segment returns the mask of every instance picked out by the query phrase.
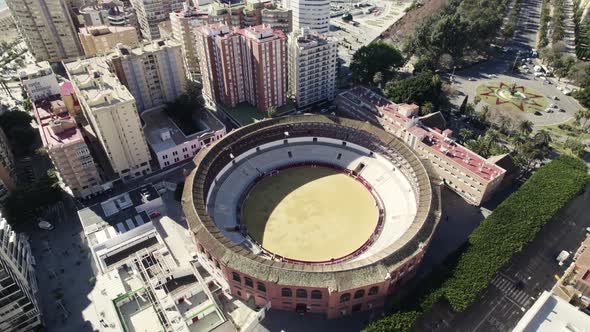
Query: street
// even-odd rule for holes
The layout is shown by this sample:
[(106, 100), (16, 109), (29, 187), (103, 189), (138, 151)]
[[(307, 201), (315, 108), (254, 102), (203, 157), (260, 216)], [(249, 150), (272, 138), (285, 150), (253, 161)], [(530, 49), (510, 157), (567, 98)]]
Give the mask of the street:
[(483, 291), (478, 301), (464, 312), (460, 313), (455, 313), (446, 306), (439, 304), (416, 325), (414, 331), (497, 331), (506, 332), (511, 331), (523, 315), (532, 305), (537, 297), (545, 290), (550, 290), (556, 282), (555, 276), (561, 276), (572, 260), (567, 261), (560, 267), (555, 259), (561, 250), (575, 252), (585, 237), (585, 228), (590, 226), (590, 218), (588, 218), (590, 198), (590, 185), (588, 185), (585, 192), (574, 200), (541, 230), (536, 239), (525, 247), (523, 251), (515, 256), (493, 279), (490, 286)]

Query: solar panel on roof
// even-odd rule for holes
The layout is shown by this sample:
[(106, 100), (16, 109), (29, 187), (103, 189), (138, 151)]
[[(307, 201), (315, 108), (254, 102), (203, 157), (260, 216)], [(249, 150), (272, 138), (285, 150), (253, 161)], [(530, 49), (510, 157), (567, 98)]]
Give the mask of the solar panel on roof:
[(125, 222), (128, 227), (129, 230), (131, 230), (135, 228), (135, 224), (134, 226), (132, 219), (127, 219)]
[(120, 232), (118, 233), (125, 233), (126, 231), (125, 227), (124, 227), (123, 223), (118, 223), (116, 226), (118, 231)]

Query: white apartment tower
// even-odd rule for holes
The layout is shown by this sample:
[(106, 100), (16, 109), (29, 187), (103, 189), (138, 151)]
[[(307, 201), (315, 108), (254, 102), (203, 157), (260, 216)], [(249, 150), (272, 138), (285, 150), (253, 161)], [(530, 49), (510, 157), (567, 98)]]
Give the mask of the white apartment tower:
[(120, 45), (108, 58), (111, 66), (111, 70), (128, 89), (135, 99), (138, 111), (141, 112), (173, 102), (186, 90), (186, 73), (184, 68), (181, 44), (174, 40), (158, 40), (140, 47), (132, 49)]
[(289, 94), (295, 98), (298, 107), (304, 107), (325, 100), (331, 100), (334, 98), (336, 78), (337, 41), (333, 38), (313, 32), (310, 32), (308, 28), (304, 28), (299, 31), (294, 32), (289, 36), (288, 55), (288, 64)]
[(113, 169), (122, 180), (126, 181), (143, 176), (151, 172), (150, 161), (151, 157), (148, 148), (134, 98), (128, 90), (109, 69), (106, 59), (102, 58), (90, 58), (64, 64), (77, 96), (82, 110)]
[(158, 24), (169, 19), (169, 13), (182, 10), (185, 0), (131, 0), (131, 4), (135, 8), (141, 32), (144, 38), (150, 40), (160, 39), (161, 38)]
[(5, 219), (0, 216), (0, 331), (27, 332), (39, 329), (42, 324), (41, 313), (36, 296), (38, 289), (35, 277), (35, 260), (32, 254), (27, 237), (23, 234), (15, 233)]
[(74, 24), (69, 9), (64, 0), (7, 0), (7, 4), (14, 18), (18, 29), (25, 41), (29, 49), (37, 61), (58, 61), (67, 58), (76, 57), (82, 54), (82, 50), (78, 40)]
[(298, 31), (302, 28), (307, 27), (312, 31), (320, 33), (325, 33), (329, 32), (330, 8), (330, 0), (287, 0), (283, 3), (289, 6), (284, 7), (292, 9), (293, 31)]
[(198, 27), (207, 23), (207, 15), (199, 12), (194, 8), (185, 3), (182, 11), (169, 13), (172, 30), (172, 38), (180, 42), (182, 47), (183, 58), (187, 74), (191, 80), (195, 80), (199, 77), (200, 73), (199, 65), (197, 57), (196, 40), (194, 30)]

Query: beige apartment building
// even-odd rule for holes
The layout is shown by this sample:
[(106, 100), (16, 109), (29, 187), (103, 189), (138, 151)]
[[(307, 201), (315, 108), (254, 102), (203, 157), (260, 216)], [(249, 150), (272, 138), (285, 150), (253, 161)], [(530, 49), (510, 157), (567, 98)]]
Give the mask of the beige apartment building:
[(112, 71), (118, 78), (121, 83), (125, 85), (134, 98), (137, 108), (140, 113), (148, 109), (163, 106), (174, 101), (186, 90), (186, 75), (184, 66), (181, 46), (179, 42), (172, 40), (158, 40), (153, 42), (145, 44), (138, 48), (131, 49), (121, 45), (112, 53), (107, 56)]
[(50, 1), (42, 0), (7, 0), (7, 4), (11, 12), (17, 26), (18, 30), (26, 42), (28, 49), (38, 61), (48, 60), (49, 61), (57, 61), (72, 57), (76, 57), (82, 54), (82, 50), (78, 39), (73, 21), (69, 9), (64, 0), (54, 0)]
[(139, 38), (135, 28), (130, 26), (126, 27), (104, 26), (91, 26), (81, 28), (78, 34), (85, 55), (89, 56), (106, 54), (110, 52), (119, 44), (132, 48), (138, 47), (140, 44)]
[(291, 34), (289, 39), (288, 64), (289, 95), (294, 97), (298, 107), (304, 107), (325, 100), (331, 100), (334, 98), (336, 79), (337, 43), (335, 39), (317, 33), (311, 32), (307, 27)]
[(68, 111), (66, 105), (59, 95), (41, 100), (35, 103), (34, 111), (36, 120), (43, 145), (47, 150), (54, 165), (65, 185), (70, 188), (74, 197), (87, 198), (102, 191), (102, 182), (93, 158), (75, 121)]
[(223, 23), (201, 27), (197, 29), (197, 45), (200, 62), (204, 98), (213, 104), (218, 102), (230, 107), (234, 107), (240, 103), (246, 102), (263, 112), (272, 106), (279, 107), (286, 104), (286, 86), (287, 76), (286, 67), (287, 59), (286, 36), (282, 31), (273, 29), (267, 26), (258, 26), (239, 29), (233, 29)]
[(79, 60), (64, 63), (67, 72), (79, 101), (82, 110), (114, 171), (122, 180), (126, 181), (143, 176), (151, 172), (150, 161), (150, 155), (141, 124), (134, 98), (128, 90), (109, 69), (109, 65), (105, 58), (90, 58), (83, 60)]
[(182, 11), (170, 13), (170, 20), (172, 31), (172, 38), (177, 41), (180, 42), (182, 50), (184, 63), (188, 77), (193, 80), (197, 79), (200, 74), (200, 70), (197, 55), (196, 42), (194, 30), (198, 27), (207, 24), (208, 15), (198, 11), (195, 7), (190, 7), (185, 3)]
[(368, 121), (381, 127), (405, 141), (421, 158), (429, 161), (445, 184), (449, 188), (461, 196), (468, 202), (474, 205), (479, 205), (488, 199), (499, 186), (505, 175), (506, 171), (492, 161), (484, 158), (456, 142), (452, 135), (452, 130), (441, 128), (432, 128), (424, 125), (418, 115), (419, 109), (418, 105), (396, 104), (364, 87), (358, 86), (338, 95), (335, 102), (339, 109), (361, 120)]

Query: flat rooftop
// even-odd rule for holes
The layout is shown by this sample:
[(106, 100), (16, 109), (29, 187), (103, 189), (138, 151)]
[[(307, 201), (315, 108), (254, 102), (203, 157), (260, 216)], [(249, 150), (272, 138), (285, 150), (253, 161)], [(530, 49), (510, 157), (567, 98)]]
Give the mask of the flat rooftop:
[(22, 79), (31, 79), (36, 77), (40, 77), (53, 74), (50, 64), (46, 61), (41, 61), (43, 62), (34, 63), (27, 66), (19, 69), (19, 77)]
[(136, 48), (132, 48), (125, 46), (120, 47), (115, 50), (115, 53), (109, 56), (135, 56), (139, 57), (146, 54), (157, 52), (165, 48), (181, 47), (181, 43), (174, 40), (168, 39), (161, 39), (146, 43)]
[(150, 222), (150, 218), (145, 211), (138, 213), (135, 208), (160, 197), (159, 193), (151, 184), (147, 184), (111, 198), (101, 203), (79, 210), (78, 213), (82, 226), (90, 241), (95, 240), (99, 243), (103, 241), (98, 237), (94, 239), (91, 235), (99, 236), (94, 234), (106, 228), (112, 228), (112, 231), (107, 230), (106, 234), (107, 238), (115, 237), (117, 233), (122, 233), (144, 224)]
[[(144, 132), (149, 145), (156, 153), (162, 151), (166, 150), (198, 138), (204, 138), (212, 134), (216, 131), (223, 129), (224, 125), (212, 114), (204, 109), (203, 116), (198, 123), (199, 130), (193, 134), (187, 135), (183, 132), (171, 118), (167, 116), (161, 108), (157, 110), (142, 112), (141, 117), (145, 124)], [(166, 139), (161, 138), (168, 132), (170, 137)]]
[(128, 90), (110, 70), (107, 62), (104, 57), (93, 57), (85, 59), (79, 59), (68, 63), (64, 62), (64, 65), (71, 79), (72, 84), (77, 87), (80, 91), (79, 99), (84, 99), (93, 108), (99, 108), (135, 100)]
[(556, 296), (549, 292), (545, 291), (525, 314), (514, 329), (513, 332), (545, 332), (568, 331), (587, 331), (590, 326), (590, 315), (586, 314), (564, 300)]
[(68, 112), (64, 103), (59, 95), (54, 96), (36, 101), (34, 107), (34, 113), (36, 121), (39, 126), (38, 128), (44, 146), (50, 150), (62, 147), (66, 145), (84, 143), (83, 137), (75, 121)]

